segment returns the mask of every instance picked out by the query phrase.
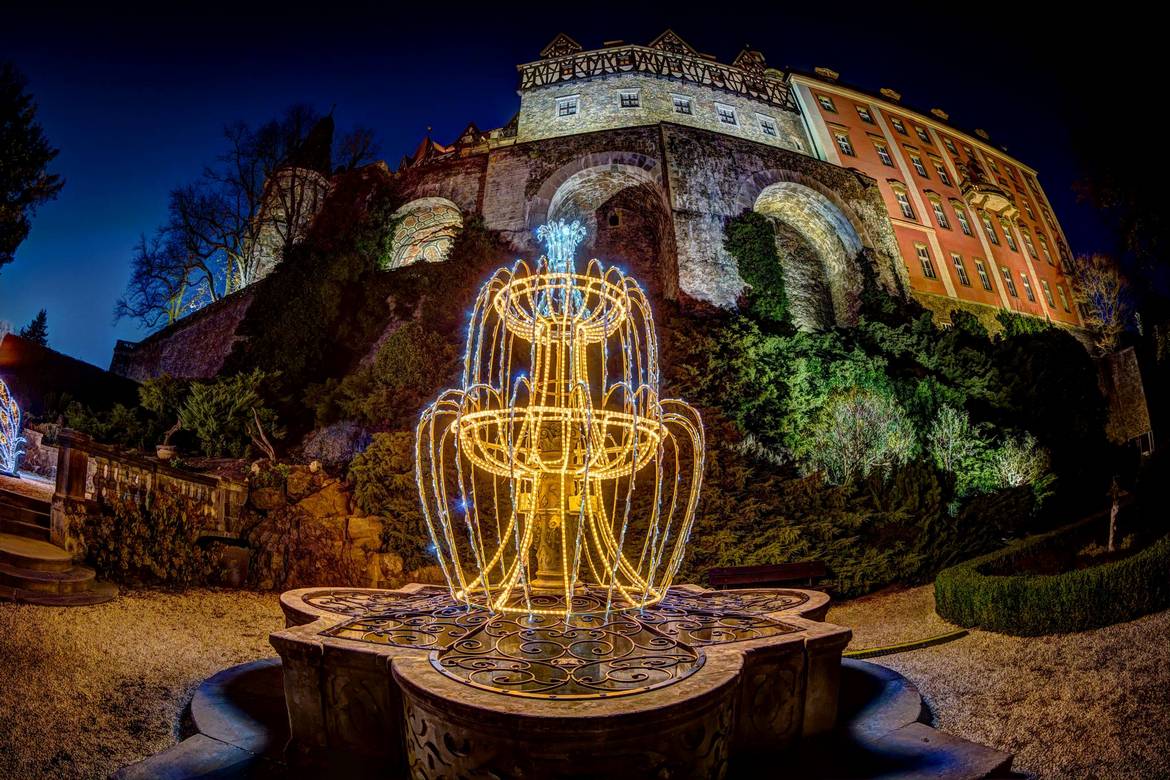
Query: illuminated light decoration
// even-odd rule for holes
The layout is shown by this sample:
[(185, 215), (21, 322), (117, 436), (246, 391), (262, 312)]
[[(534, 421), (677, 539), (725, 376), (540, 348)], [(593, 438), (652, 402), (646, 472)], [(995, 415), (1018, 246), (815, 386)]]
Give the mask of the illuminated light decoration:
[(586, 232), (577, 222), (542, 225), (537, 234), (549, 247), (534, 269), (519, 259), (511, 269), (499, 269), (481, 288), (468, 327), (461, 387), (444, 391), (422, 414), (416, 433), (416, 475), (426, 524), (452, 597), (458, 602), (503, 613), (559, 616), (647, 607), (663, 599), (680, 565), (701, 489), (705, 438), (698, 412), (680, 400), (660, 399), (658, 347), (649, 302), (635, 279), (594, 259), (582, 274), (574, 269), (574, 252)]
[(21, 420), (21, 411), (4, 380), (0, 379), (0, 474), (15, 475), (22, 452), (22, 445), (26, 441), (20, 434), (22, 429)]

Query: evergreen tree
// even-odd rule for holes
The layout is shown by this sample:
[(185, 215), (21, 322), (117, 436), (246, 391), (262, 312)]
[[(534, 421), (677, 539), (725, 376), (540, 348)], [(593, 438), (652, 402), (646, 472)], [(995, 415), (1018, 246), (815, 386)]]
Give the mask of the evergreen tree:
[(39, 204), (56, 197), (63, 183), (58, 175), (46, 173), (46, 168), (59, 152), (50, 146), (40, 125), (35, 121), (36, 107), (30, 94), (25, 91), (26, 79), (11, 63), (0, 62), (0, 269), (13, 260), (16, 249), (29, 234), (31, 215)]
[(43, 307), (27, 326), (21, 329), (19, 335), (23, 338), (43, 346), (48, 346), (47, 312)]

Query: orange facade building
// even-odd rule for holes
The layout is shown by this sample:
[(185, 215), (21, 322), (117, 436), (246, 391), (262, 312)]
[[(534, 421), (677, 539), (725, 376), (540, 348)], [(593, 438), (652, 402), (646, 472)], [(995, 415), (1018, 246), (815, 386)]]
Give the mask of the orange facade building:
[(1082, 324), (1071, 290), (1071, 256), (1066, 239), (1033, 169), (990, 144), (985, 133), (966, 134), (947, 124), (947, 114), (935, 108), (928, 115), (903, 107), (900, 94), (885, 88), (877, 96), (840, 83), (836, 73), (819, 67), (814, 74), (791, 74), (790, 83), (816, 149), (814, 153), (826, 161), (857, 170), (875, 179), (881, 189), (915, 297), (932, 309), (945, 312), (955, 301), (1004, 309), (1074, 327)]

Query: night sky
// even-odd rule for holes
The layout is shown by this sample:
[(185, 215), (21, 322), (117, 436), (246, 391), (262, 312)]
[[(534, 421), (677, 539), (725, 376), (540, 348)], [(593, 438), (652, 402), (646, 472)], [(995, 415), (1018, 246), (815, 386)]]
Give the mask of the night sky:
[[(261, 123), (300, 101), (326, 113), (333, 106), (340, 133), (357, 124), (372, 127), (392, 168), (432, 125), (437, 140), (449, 143), (469, 120), (485, 130), (503, 125), (518, 109), (516, 63), (530, 61), (557, 32), (564, 31), (590, 49), (609, 39), (646, 44), (668, 26), (697, 48), (728, 63), (747, 42), (764, 53), (770, 65), (808, 70), (823, 64), (841, 72), (843, 81), (871, 89), (895, 87), (910, 107), (943, 107), (958, 127), (988, 129), (994, 142), (1037, 169), (1076, 254), (1111, 248), (1112, 237), (1071, 188), (1082, 172), (1070, 140), (1070, 122), (1112, 123), (1105, 74), (1122, 72), (1156, 50), (1141, 45), (1139, 29), (1154, 29), (1115, 3), (1093, 18), (1006, 9), (977, 14), (975, 4), (849, 4), (824, 2), (760, 11), (726, 2), (709, 4), (706, 11), (640, 10), (633, 4), (457, 4), (414, 2), (364, 7), (321, 3), (303, 12), (287, 5), (243, 13), (233, 6), (108, 11), (35, 4), (41, 11), (0, 9), (0, 58), (12, 59), (28, 78), (47, 137), (61, 152), (51, 169), (67, 180), (60, 196), (37, 211), (30, 236), (0, 275), (0, 318), (19, 328), (46, 307), (51, 347), (106, 368), (116, 338), (137, 340), (145, 335), (133, 321), (113, 322), (113, 305), (125, 287), (133, 247), (140, 233), (151, 233), (164, 217), (169, 189), (192, 180), (222, 150), (222, 126), (233, 120)], [(1126, 144), (1124, 134), (1107, 142)]]

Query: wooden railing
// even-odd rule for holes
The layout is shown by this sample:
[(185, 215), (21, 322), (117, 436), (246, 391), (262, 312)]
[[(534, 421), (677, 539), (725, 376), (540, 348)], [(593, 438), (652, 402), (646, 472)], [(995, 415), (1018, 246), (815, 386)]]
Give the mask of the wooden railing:
[(68, 549), (66, 536), (69, 532), (64, 516), (66, 504), (83, 503), (92, 507), (119, 498), (132, 498), (148, 507), (161, 491), (173, 492), (185, 497), (196, 507), (198, 536), (234, 537), (238, 535), (241, 512), (247, 497), (247, 485), (213, 475), (180, 470), (156, 459), (101, 444), (84, 434), (64, 429), (58, 436), (58, 463), (53, 504), (52, 541)]

